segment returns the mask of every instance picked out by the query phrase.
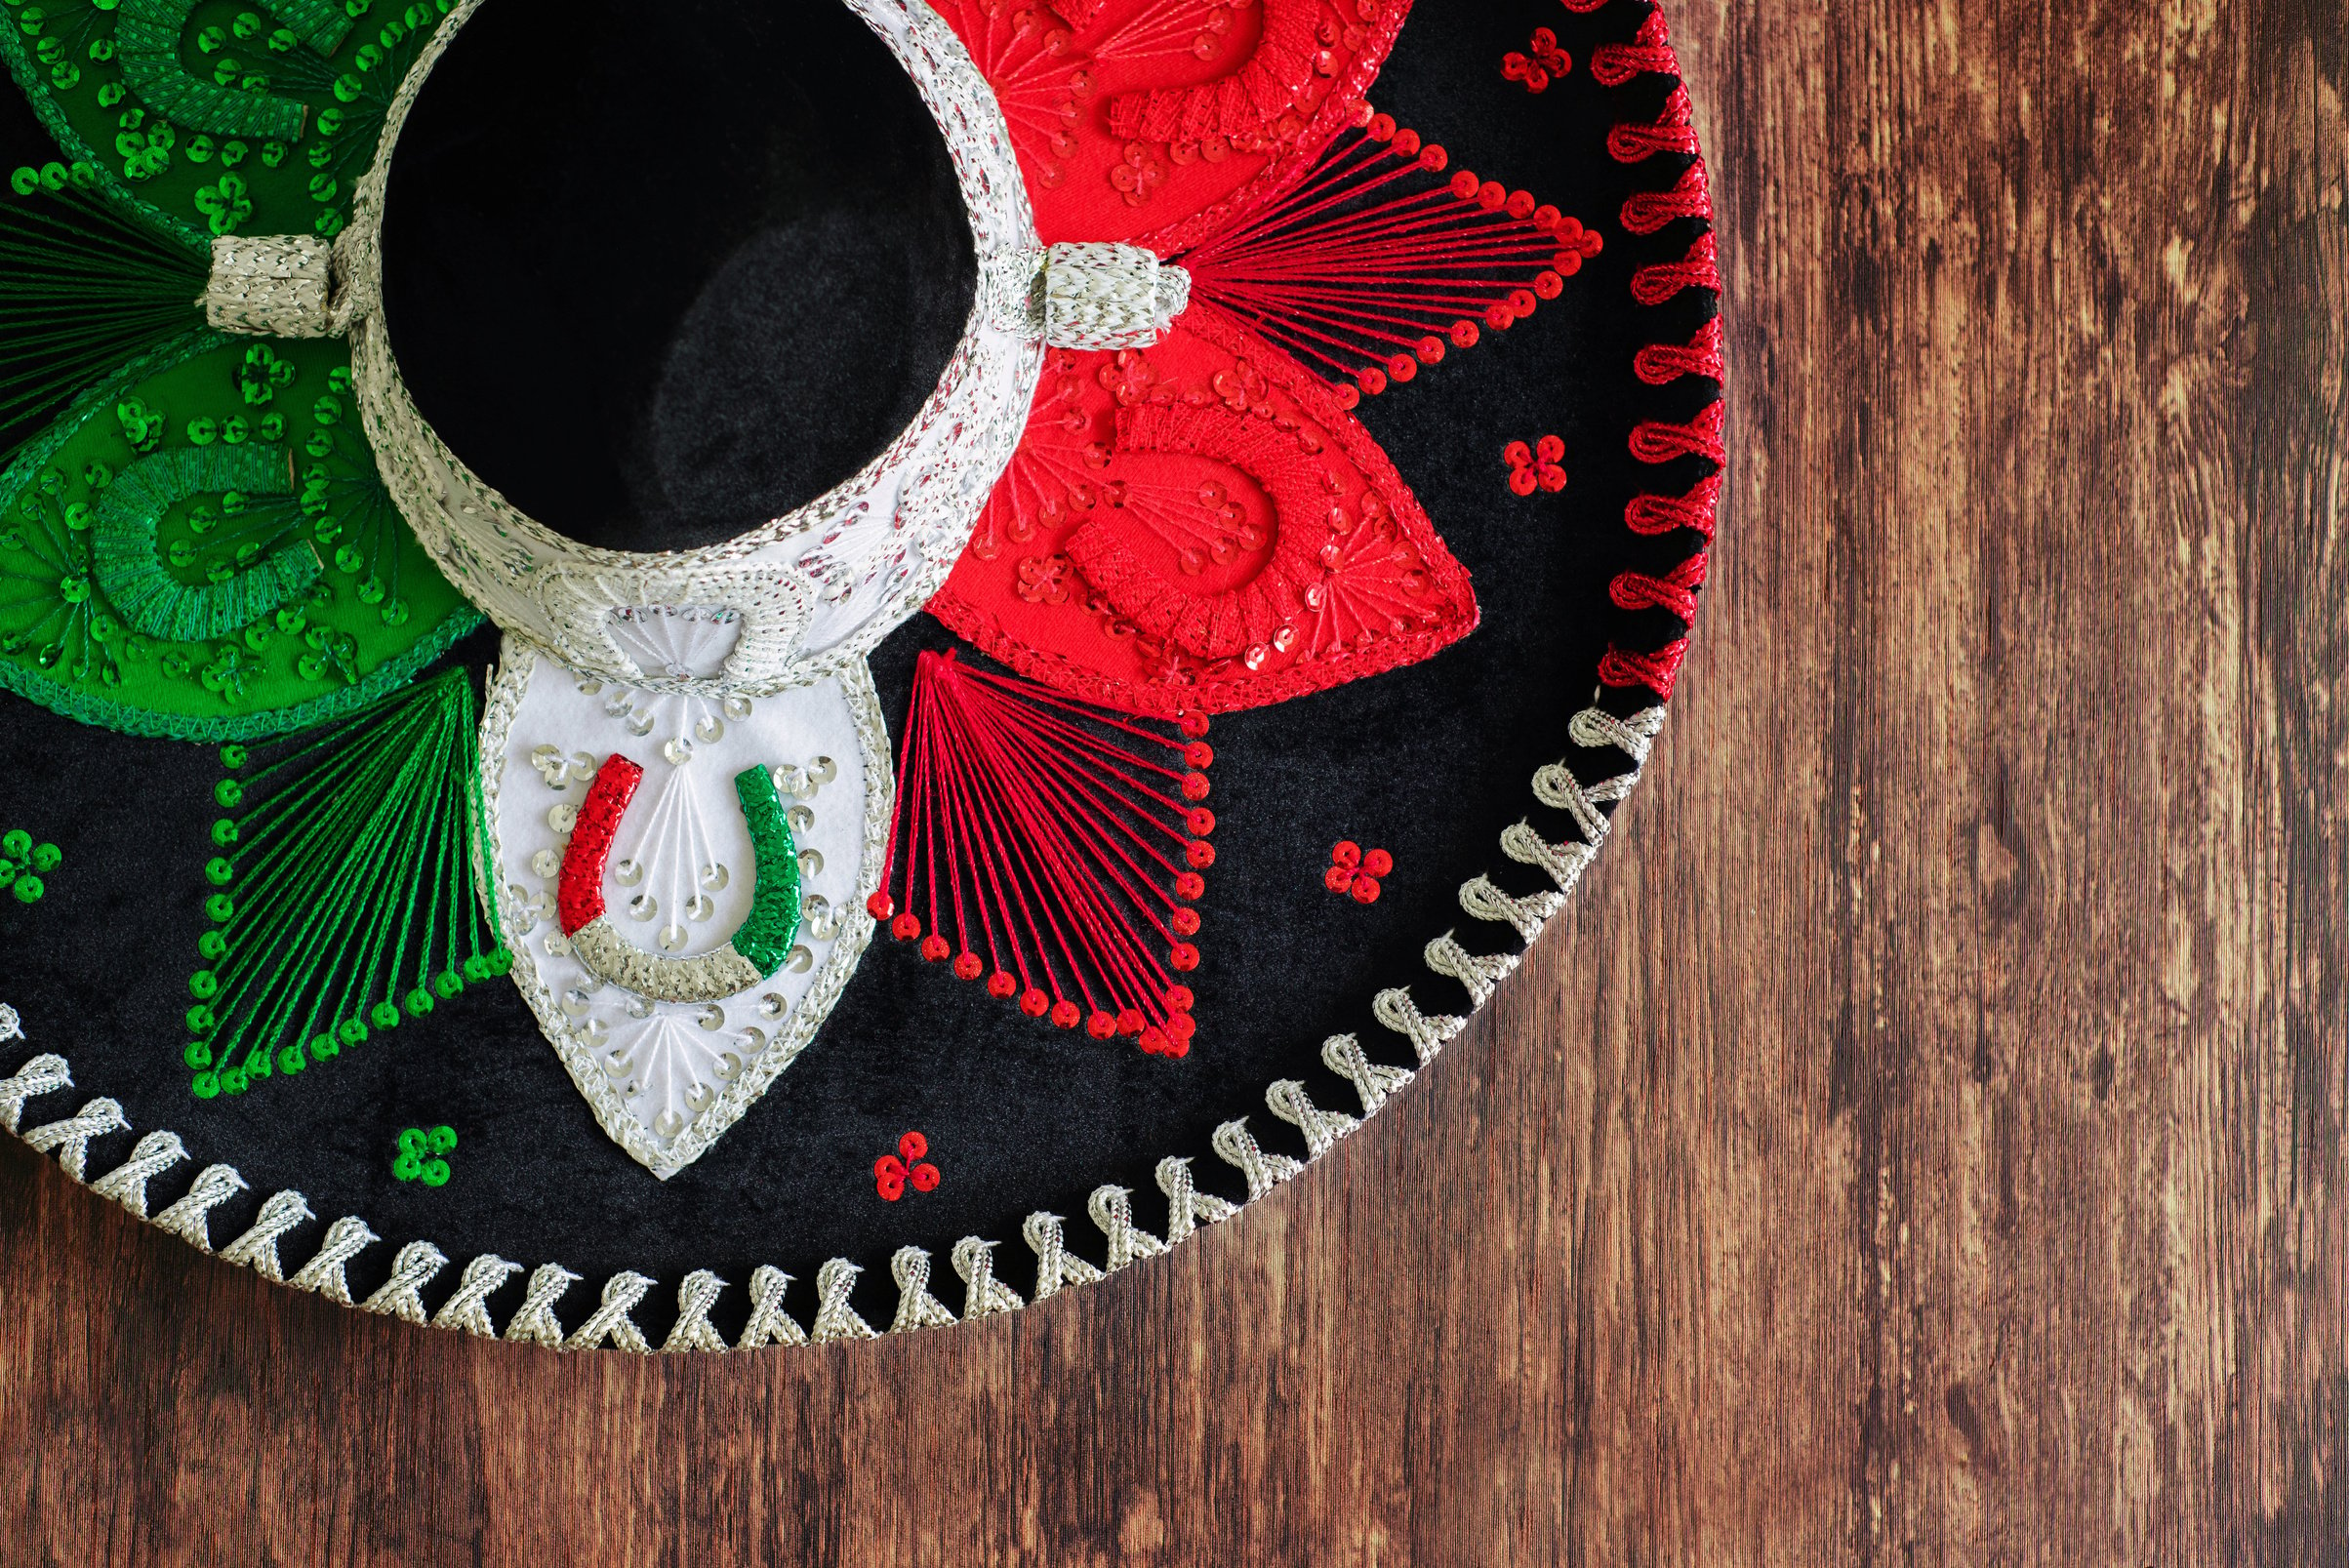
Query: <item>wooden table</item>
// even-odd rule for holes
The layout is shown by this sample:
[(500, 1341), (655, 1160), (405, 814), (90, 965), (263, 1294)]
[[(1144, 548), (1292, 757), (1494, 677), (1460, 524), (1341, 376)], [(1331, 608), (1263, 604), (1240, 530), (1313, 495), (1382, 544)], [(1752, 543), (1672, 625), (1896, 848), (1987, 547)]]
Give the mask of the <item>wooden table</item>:
[(1162, 1262), (1006, 1321), (748, 1364), (528, 1353), (367, 1319), (197, 1257), (7, 1143), (0, 1170), (0, 1563), (1122, 1563), (1126, 1564), (2339, 1563), (2349, 1556), (2349, 10), (2338, 0), (2041, 7), (1733, 0), (1675, 11), (1720, 199), (1734, 370), (1729, 504), (1700, 635), (1659, 757), (1601, 864), (1477, 1029), (1321, 1172)]

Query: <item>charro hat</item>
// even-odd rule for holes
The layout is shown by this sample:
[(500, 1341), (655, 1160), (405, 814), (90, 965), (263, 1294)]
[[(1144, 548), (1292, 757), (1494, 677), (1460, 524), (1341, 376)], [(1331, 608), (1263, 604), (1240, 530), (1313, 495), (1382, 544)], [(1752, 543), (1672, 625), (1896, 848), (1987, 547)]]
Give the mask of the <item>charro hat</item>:
[(0, 211), (0, 720), (20, 780), (0, 848), (0, 1121), (110, 1198), (234, 1261), (379, 1312), (546, 1345), (698, 1348), (861, 1337), (1012, 1308), (1151, 1256), (1294, 1177), (1438, 1058), (1572, 888), (1656, 744), (1694, 611), (1722, 471), (1718, 288), (1703, 167), (1661, 14), (1640, 0), (691, 0), (650, 14), (518, 0), (11, 3), (13, 196)]

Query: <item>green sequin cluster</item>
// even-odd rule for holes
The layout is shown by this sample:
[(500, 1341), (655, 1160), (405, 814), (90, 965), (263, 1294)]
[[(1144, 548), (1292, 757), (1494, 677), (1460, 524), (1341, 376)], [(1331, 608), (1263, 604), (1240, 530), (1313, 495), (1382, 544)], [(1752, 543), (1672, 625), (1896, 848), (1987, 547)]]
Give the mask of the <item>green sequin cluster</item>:
[(62, 862), (62, 853), (55, 843), (35, 841), (31, 833), (20, 827), (0, 833), (0, 888), (6, 888), (20, 904), (36, 904), (46, 892), (44, 877)]
[(355, 423), (345, 345), (324, 341), (255, 342), (202, 335), (173, 352), (136, 365), (96, 391), (0, 473), (0, 683), (64, 712), (130, 732), (217, 741), (280, 733), (352, 707), (405, 679), (479, 621), (405, 529)]
[(758, 767), (743, 770), (734, 779), (738, 799), (754, 849), (755, 892), (750, 911), (732, 939), (733, 948), (763, 975), (774, 975), (787, 958), (800, 924), (801, 902), (800, 867), (788, 817), (768, 769)]
[(0, 0), (0, 54), (72, 161), (86, 162), (138, 204), (191, 234), (339, 232), (347, 220), (352, 185), (372, 156), (383, 116), (415, 56), (454, 0)]
[(190, 975), (185, 1058), (196, 1097), (242, 1093), (258, 1080), (296, 1072), (425, 1016), (471, 985), (508, 972), (511, 962), (476, 883), (485, 864), (471, 676), (454, 668), (316, 730), (267, 747), (224, 746), (214, 798), (223, 813), (210, 829), (198, 968)]
[(397, 1137), (398, 1151), (391, 1168), (395, 1179), (403, 1182), (420, 1181), (426, 1186), (435, 1188), (446, 1185), (451, 1175), (451, 1167), (445, 1156), (457, 1146), (458, 1139), (453, 1127), (438, 1125), (428, 1129), (414, 1127), (404, 1128)]

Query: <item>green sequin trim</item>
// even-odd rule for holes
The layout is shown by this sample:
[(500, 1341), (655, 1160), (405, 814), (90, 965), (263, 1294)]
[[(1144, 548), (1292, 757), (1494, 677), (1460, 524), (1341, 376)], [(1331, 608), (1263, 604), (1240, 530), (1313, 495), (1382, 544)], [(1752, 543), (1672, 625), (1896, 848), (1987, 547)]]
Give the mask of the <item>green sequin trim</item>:
[(219, 562), (225, 580), (197, 585), (180, 582), (165, 565), (158, 536), (165, 511), (175, 503), (205, 493), (290, 496), (293, 492), (290, 459), (276, 446), (212, 446), (175, 449), (139, 460), (113, 478), (97, 505), (93, 554), (97, 580), (126, 623), (146, 634), (177, 643), (223, 636), (304, 595), (324, 570), (308, 541), (286, 543), (261, 554), (239, 571)]
[(734, 948), (765, 977), (776, 973), (790, 953), (800, 924), (801, 890), (799, 862), (787, 814), (768, 769), (753, 766), (734, 776), (738, 799), (753, 847), (756, 884), (750, 910), (731, 941)]
[(224, 746), (202, 879), (205, 930), (187, 985), (189, 1041), (181, 1052), (197, 1097), (241, 1093), (259, 1079), (294, 1073), (427, 1015), (473, 985), (505, 973), (511, 963), (476, 881), (485, 855), (472, 676), (452, 669), (325, 727), (268, 747)]

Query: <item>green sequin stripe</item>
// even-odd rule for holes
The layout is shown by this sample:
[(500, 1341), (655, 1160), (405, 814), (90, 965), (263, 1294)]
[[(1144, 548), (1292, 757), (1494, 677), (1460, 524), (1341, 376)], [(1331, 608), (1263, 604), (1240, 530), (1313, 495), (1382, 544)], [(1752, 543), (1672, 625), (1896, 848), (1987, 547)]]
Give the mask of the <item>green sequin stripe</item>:
[(750, 911), (732, 939), (732, 946), (766, 978), (777, 972), (789, 954), (799, 928), (801, 905), (800, 866), (788, 817), (768, 769), (753, 766), (735, 775), (737, 796), (754, 850), (755, 887)]
[(281, 447), (218, 445), (175, 449), (146, 457), (127, 466), (102, 494), (97, 507), (93, 558), (99, 583), (125, 621), (144, 633), (178, 643), (222, 637), (307, 591), (324, 569), (307, 542), (299, 539), (251, 562), (225, 583), (192, 585), (174, 579), (160, 555), (159, 530), (166, 510), (176, 502), (206, 493), (292, 494), (291, 460)]
[(256, 1078), (295, 1072), (428, 1013), (471, 985), (504, 973), (510, 961), (474, 881), (483, 825), (471, 676), (452, 669), (262, 757), (226, 746), (215, 799), (226, 813), (212, 826), (204, 910), (211, 927), (197, 943), (203, 966), (190, 975), (189, 1043), (182, 1052), (197, 1097), (242, 1093)]
[(304, 103), (237, 87), (223, 87), (192, 75), (179, 60), (181, 37), (199, 0), (121, 0), (114, 38), (124, 79), (150, 108), (186, 127), (221, 135), (298, 141), (306, 125), (308, 111)]

